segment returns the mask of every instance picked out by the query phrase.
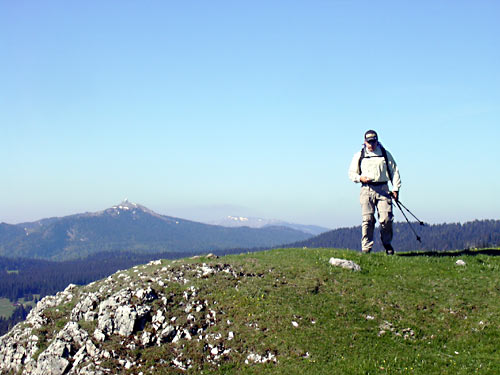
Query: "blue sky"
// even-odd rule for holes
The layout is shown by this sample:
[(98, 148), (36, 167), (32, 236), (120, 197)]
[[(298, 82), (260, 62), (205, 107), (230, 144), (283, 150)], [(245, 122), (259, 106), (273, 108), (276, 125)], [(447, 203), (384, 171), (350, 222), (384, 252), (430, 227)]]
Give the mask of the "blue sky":
[(107, 208), (127, 198), (163, 214), (202, 221), (229, 215), (257, 216), (336, 228), (360, 223), (359, 187), (347, 179), (347, 168), (354, 153), (360, 149), (366, 129), (377, 129), (381, 141), (394, 156), (402, 174), (401, 200), (424, 221), (436, 223), (500, 218), (500, 177), (496, 152), (500, 136), (500, 3), (496, 1), (209, 1), (48, 1), (0, 1), (0, 155), (2, 162), (2, 182), (0, 186), (0, 222), (14, 223)]

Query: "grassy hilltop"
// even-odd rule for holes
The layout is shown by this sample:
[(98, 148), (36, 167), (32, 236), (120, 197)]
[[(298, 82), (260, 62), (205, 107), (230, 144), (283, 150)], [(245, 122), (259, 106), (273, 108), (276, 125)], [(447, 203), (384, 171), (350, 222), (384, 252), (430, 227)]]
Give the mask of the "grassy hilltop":
[[(500, 257), (481, 255), (459, 257), (467, 263), (461, 267), (455, 264), (457, 257), (398, 256), (390, 257), (380, 254), (366, 256), (356, 252), (327, 249), (309, 250), (286, 249), (237, 257), (228, 257), (227, 261), (241, 264), (264, 276), (248, 282), (237, 291), (222, 291), (217, 298), (236, 314), (241, 325), (257, 322), (262, 331), (251, 332), (243, 345), (276, 352), (279, 360), (278, 364), (238, 368), (238, 372), (253, 374), (334, 374), (381, 374), (388, 373), (441, 374), (500, 373)], [(349, 259), (359, 264), (363, 271), (357, 272), (332, 267), (328, 264), (329, 257)]]
[[(100, 365), (117, 373), (269, 374), (500, 374), (500, 256), (500, 250), (445, 256), (414, 256), (375, 254), (363, 255), (354, 251), (329, 249), (280, 249), (269, 251), (228, 256), (217, 259), (200, 258), (169, 261), (137, 267), (114, 277), (117, 281), (127, 276), (149, 284), (156, 290), (163, 288), (169, 291), (168, 320), (176, 316), (178, 325), (187, 324), (191, 318), (186, 317), (186, 293), (196, 289), (196, 298), (207, 303), (202, 315), (216, 310), (202, 340), (181, 338), (161, 345), (126, 347), (132, 338), (115, 337), (96, 345), (130, 359), (134, 365), (127, 370), (117, 358), (104, 360)], [(188, 283), (175, 285), (167, 282), (162, 286), (154, 284), (154, 275), (161, 275), (166, 266), (173, 270), (182, 267), (187, 277), (191, 266), (203, 264), (221, 268), (227, 266), (238, 271), (238, 278), (230, 277), (229, 272), (220, 272), (201, 278), (188, 277)], [(80, 292), (99, 289), (103, 281), (76, 290), (74, 300), (44, 313), (51, 322), (38, 332), (42, 351), (67, 321)], [(361, 266), (361, 273), (331, 266), (328, 262), (331, 257), (350, 259)], [(92, 336), (97, 323), (82, 320), (78, 324)], [(172, 363), (180, 359), (191, 366), (186, 372), (173, 368)], [(150, 321), (141, 329), (145, 332), (152, 330)], [(466, 262), (465, 266), (456, 265), (458, 258)]]

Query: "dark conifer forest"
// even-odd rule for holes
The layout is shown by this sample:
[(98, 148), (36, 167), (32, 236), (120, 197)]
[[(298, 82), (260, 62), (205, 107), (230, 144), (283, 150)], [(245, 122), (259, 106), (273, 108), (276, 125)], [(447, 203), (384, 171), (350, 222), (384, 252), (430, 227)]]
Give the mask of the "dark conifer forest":
[[(409, 251), (442, 251), (492, 247), (500, 246), (500, 220), (478, 220), (464, 223), (426, 225), (422, 226), (417, 222), (411, 223), (416, 235), (411, 229), (407, 222), (397, 222), (393, 224), (394, 237), (392, 243), (396, 252)], [(313, 248), (326, 247), (360, 250), (361, 246), (361, 226), (336, 229), (319, 235), (307, 240), (296, 242), (286, 247), (309, 247)], [(373, 251), (382, 251), (383, 247), (379, 238), (379, 231), (377, 227), (374, 235), (375, 243)], [(417, 234), (422, 242), (417, 241)]]

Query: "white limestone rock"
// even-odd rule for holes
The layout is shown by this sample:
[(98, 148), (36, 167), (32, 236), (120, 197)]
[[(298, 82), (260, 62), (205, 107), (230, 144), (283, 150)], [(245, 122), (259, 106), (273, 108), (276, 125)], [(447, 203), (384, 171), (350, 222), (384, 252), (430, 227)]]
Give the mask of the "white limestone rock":
[(125, 306), (120, 306), (116, 309), (115, 318), (116, 329), (115, 330), (119, 335), (123, 336), (127, 336), (131, 335), (134, 330), (134, 325), (137, 317), (137, 313), (133, 307), (127, 305)]
[(361, 267), (359, 265), (352, 261), (343, 259), (335, 258), (331, 257), (329, 261), (329, 264), (346, 269), (349, 269), (355, 271), (361, 271)]
[(32, 375), (61, 375), (67, 372), (67, 371), (70, 366), (69, 358), (72, 353), (77, 353), (87, 340), (88, 336), (87, 332), (79, 328), (77, 322), (68, 322), (64, 328), (59, 332), (55, 339), (44, 352), (40, 354), (37, 362), (37, 366)]

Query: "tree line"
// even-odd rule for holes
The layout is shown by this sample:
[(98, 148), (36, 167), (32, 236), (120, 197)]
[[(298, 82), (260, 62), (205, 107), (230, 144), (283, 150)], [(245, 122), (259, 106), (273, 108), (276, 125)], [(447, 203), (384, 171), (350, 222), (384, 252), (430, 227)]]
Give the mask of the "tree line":
[[(393, 224), (394, 239), (392, 243), (396, 251), (442, 251), (492, 247), (500, 246), (500, 220), (478, 220), (462, 224), (458, 223), (449, 224), (421, 225), (417, 222), (411, 223), (418, 236), (422, 239), (418, 242), (416, 237), (407, 222), (397, 222)], [(307, 240), (294, 243), (288, 246), (293, 247), (330, 247), (360, 250), (361, 226), (342, 228), (327, 232)], [(383, 251), (377, 228), (374, 236), (375, 240), (374, 251)]]

